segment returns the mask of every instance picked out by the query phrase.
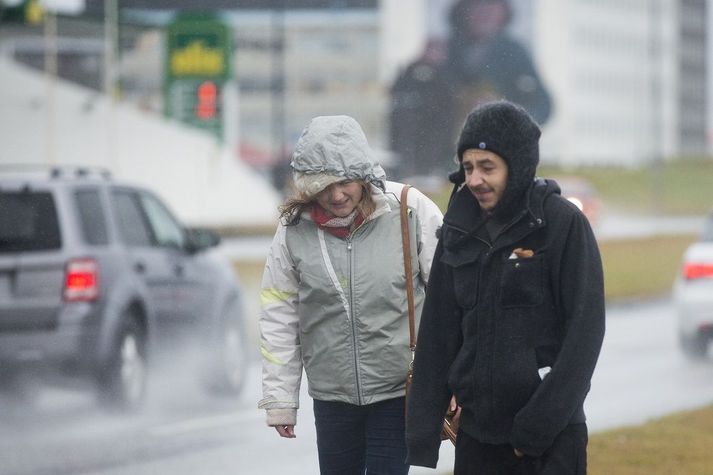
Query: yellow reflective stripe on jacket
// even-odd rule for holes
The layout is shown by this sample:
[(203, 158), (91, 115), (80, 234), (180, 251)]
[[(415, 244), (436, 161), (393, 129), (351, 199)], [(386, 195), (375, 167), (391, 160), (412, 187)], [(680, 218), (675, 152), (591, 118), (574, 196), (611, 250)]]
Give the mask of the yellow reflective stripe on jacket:
[(283, 291), (273, 288), (268, 288), (266, 289), (262, 289), (260, 295), (261, 305), (267, 305), (273, 303), (279, 302), (286, 301), (292, 296), (296, 295), (296, 292)]
[(261, 345), (260, 348), (261, 353), (264, 358), (268, 361), (272, 363), (280, 365), (284, 365), (284, 363), (278, 358), (267, 350), (267, 348), (263, 345)]

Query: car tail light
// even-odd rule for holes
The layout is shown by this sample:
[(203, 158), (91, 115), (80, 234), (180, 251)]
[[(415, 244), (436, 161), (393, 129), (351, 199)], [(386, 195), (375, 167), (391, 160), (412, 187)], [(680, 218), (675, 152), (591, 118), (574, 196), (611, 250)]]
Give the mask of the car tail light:
[(713, 263), (701, 263), (689, 262), (684, 264), (683, 271), (683, 277), (688, 280), (692, 280), (702, 278), (713, 278)]
[(67, 301), (94, 301), (99, 295), (99, 267), (97, 262), (93, 259), (73, 259), (67, 263), (64, 291), (64, 299)]

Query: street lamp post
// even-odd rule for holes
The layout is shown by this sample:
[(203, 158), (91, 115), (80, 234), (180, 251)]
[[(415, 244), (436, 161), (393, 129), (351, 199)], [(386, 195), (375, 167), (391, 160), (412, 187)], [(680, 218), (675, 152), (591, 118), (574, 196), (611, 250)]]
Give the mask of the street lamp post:
[(277, 187), (286, 184), (282, 183), (284, 176), (284, 152), (286, 124), (285, 110), (286, 92), (286, 82), (285, 51), (286, 45), (285, 30), (286, 0), (276, 0), (273, 5), (272, 22), (272, 85), (271, 89), (272, 103), (272, 111), (271, 109), (275, 159), (273, 163), (273, 178)]

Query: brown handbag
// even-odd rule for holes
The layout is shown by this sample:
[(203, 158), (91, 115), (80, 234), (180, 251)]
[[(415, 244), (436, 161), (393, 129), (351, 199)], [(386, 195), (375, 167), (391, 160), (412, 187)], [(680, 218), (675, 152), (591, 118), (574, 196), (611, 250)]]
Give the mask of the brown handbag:
[[(402, 242), (404, 260), (409, 326), (409, 334), (410, 336), (409, 345), (411, 352), (411, 361), (408, 368), (406, 378), (406, 400), (408, 400), (411, 385), (413, 377), (413, 364), (416, 345), (415, 318), (415, 312), (411, 256), (410, 236), (408, 222), (407, 195), (411, 185), (406, 185), (402, 188), (400, 205)], [(453, 420), (454, 412), (449, 410), (445, 416), (441, 433), (441, 440), (450, 440), (455, 446), (458, 429), (458, 422)]]

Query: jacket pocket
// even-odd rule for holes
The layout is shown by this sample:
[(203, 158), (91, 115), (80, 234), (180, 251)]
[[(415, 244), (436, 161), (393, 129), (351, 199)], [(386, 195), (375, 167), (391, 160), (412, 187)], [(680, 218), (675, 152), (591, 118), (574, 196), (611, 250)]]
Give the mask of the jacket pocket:
[(445, 248), (440, 260), (452, 269), (453, 285), (456, 303), (462, 308), (468, 309), (473, 307), (477, 304), (478, 282), (478, 277), (480, 269), (480, 257), (483, 250), (475, 247), (464, 247), (456, 249), (451, 249)]
[[(542, 381), (539, 375), (534, 350), (512, 341), (498, 347), (494, 352), (492, 367), (488, 376), (492, 385), (492, 402), (494, 412), (503, 417), (511, 417), (526, 405)], [(486, 384), (489, 381), (475, 381), (481, 385)]]
[(472, 262), (453, 268), (453, 285), (457, 304), (461, 307), (466, 309), (474, 307), (477, 303), (478, 285), (478, 267), (477, 262)]
[(540, 305), (543, 301), (544, 295), (544, 260), (542, 254), (535, 254), (534, 256), (514, 259), (507, 259), (503, 268), (503, 273), (501, 277), (500, 302), (503, 308), (528, 307)]
[(448, 387), (455, 396), (457, 401), (460, 406), (471, 406), (474, 402), (474, 380), (473, 378), (475, 370), (476, 352), (476, 346), (475, 341), (465, 341), (449, 370), (448, 381)]

